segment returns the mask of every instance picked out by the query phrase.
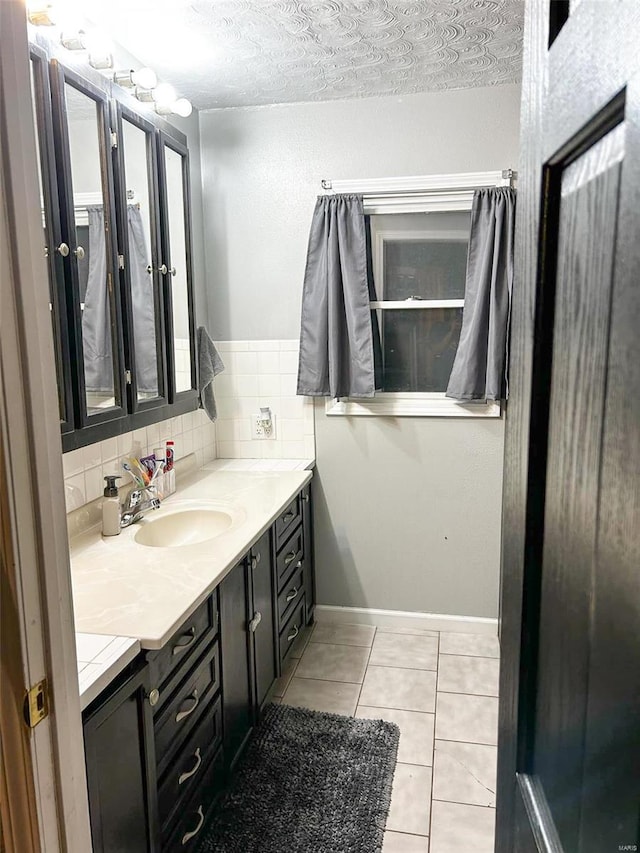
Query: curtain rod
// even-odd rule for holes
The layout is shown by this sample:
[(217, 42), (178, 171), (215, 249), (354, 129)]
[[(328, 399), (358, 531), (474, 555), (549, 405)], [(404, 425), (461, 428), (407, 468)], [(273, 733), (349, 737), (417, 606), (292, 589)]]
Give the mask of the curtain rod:
[(513, 186), (518, 176), (517, 171), (509, 168), (501, 171), (472, 173), (459, 173), (410, 177), (334, 181), (330, 179), (321, 179), (322, 189), (330, 191), (353, 192), (374, 196), (406, 194), (458, 190), (474, 190), (481, 187), (500, 185)]

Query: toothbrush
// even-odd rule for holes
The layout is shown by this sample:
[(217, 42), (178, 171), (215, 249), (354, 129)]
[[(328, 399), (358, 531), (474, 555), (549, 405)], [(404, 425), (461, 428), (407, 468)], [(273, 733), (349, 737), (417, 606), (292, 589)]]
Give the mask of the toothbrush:
[(145, 483), (141, 476), (135, 473), (132, 467), (128, 461), (123, 461), (122, 466), (125, 471), (129, 474), (138, 487), (143, 488), (145, 487)]

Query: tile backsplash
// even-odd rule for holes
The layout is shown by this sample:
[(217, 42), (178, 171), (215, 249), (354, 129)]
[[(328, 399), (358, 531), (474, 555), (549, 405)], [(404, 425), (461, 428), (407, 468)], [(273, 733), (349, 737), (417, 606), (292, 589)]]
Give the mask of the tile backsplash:
[[(226, 369), (213, 381), (218, 411), (217, 430), (217, 454), (219, 458), (290, 459), (315, 459), (314, 410), (312, 398), (296, 397), (299, 342), (295, 340), (271, 340), (267, 341), (221, 341), (216, 343)], [(275, 439), (254, 439), (251, 435), (251, 416), (267, 405), (275, 416)]]
[(131, 455), (132, 451), (140, 455), (147, 455), (170, 439), (175, 440), (175, 458), (179, 459), (191, 453), (195, 453), (200, 466), (216, 458), (216, 425), (210, 421), (204, 411), (199, 410), (159, 422), (159, 423), (92, 444), (80, 449), (67, 452), (63, 456), (66, 508), (69, 512), (103, 495), (105, 475), (114, 473), (123, 475), (123, 484), (129, 480), (120, 467), (122, 458)]

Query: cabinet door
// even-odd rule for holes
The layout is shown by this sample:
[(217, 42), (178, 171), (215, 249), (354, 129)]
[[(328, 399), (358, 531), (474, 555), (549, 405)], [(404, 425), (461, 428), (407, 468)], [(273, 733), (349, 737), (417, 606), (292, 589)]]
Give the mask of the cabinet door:
[(220, 585), (220, 627), (222, 667), (223, 723), (225, 758), (228, 767), (232, 767), (251, 731), (253, 718), (249, 647), (248, 614), (248, 602), (249, 590), (247, 562), (243, 561), (236, 566)]
[(161, 250), (157, 163), (156, 132), (154, 125), (124, 105), (114, 101), (114, 124), (117, 128), (118, 147), (114, 149), (118, 192), (117, 216), (118, 224), (118, 244), (121, 255), (120, 276), (124, 298), (125, 328), (125, 348), (130, 376), (130, 409), (133, 413), (158, 407), (168, 402), (166, 375), (166, 357), (163, 290), (165, 277), (161, 274), (159, 261)]
[(155, 787), (155, 759), (150, 705), (146, 698), (148, 691), (148, 667), (145, 663), (114, 690), (101, 702), (99, 698), (84, 716), (84, 735), (93, 853), (151, 852), (158, 849), (157, 810)]
[(71, 351), (77, 355), (72, 361), (77, 427), (84, 428), (122, 418), (126, 415), (125, 371), (119, 288), (117, 284), (117, 247), (115, 241), (115, 212), (108, 96), (106, 92), (53, 60), (51, 64), (51, 74), (62, 230), (62, 237), (68, 248), (64, 263)]
[(250, 624), (253, 641), (253, 654), (255, 678), (255, 702), (257, 715), (276, 676), (275, 649), (274, 610), (270, 540), (270, 534), (268, 530), (251, 550), (250, 559), (252, 588), (253, 612)]
[(301, 494), (302, 506), (304, 549), (304, 577), (305, 599), (305, 624), (309, 624), (313, 619), (315, 607), (315, 574), (313, 528), (313, 511), (311, 483), (307, 483)]
[(159, 167), (162, 209), (162, 257), (160, 267), (165, 293), (165, 318), (168, 340), (167, 358), (170, 402), (197, 397), (194, 309), (193, 299), (191, 230), (188, 151), (185, 147), (164, 132), (159, 132)]
[(47, 260), (49, 296), (53, 335), (61, 431), (64, 435), (74, 429), (71, 371), (67, 325), (63, 258), (69, 249), (62, 241), (58, 199), (58, 190), (54, 149), (48, 65), (46, 54), (34, 45), (30, 45), (30, 69), (31, 91), (39, 166), (38, 174), (43, 230), (43, 251)]

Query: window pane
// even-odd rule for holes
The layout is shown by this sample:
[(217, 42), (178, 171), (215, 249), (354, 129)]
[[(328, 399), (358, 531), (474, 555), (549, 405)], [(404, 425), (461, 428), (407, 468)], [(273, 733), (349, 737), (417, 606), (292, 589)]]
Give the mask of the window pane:
[(462, 320), (462, 309), (457, 308), (419, 310), (381, 310), (383, 337), (383, 392), (445, 392), (448, 383), (459, 339)]
[(378, 298), (391, 301), (407, 299), (412, 296), (424, 299), (451, 299), (464, 298), (465, 280), (470, 220), (470, 212), (445, 212), (438, 213), (388, 214), (371, 216), (372, 241), (375, 261), (374, 268)]

